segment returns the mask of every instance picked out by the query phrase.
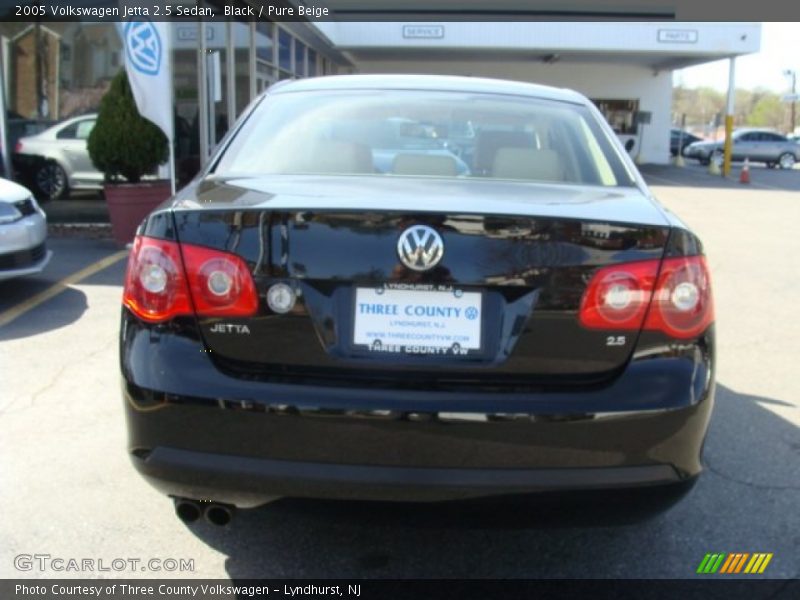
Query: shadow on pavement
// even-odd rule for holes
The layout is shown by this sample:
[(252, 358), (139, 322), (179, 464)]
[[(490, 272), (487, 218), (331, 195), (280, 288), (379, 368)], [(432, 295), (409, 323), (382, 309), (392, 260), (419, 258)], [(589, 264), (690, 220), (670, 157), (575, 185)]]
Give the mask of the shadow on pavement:
[(86, 295), (77, 288), (83, 286), (113, 286), (122, 288), (126, 263), (125, 257), (81, 279), (74, 284), (63, 288), (63, 281), (120, 250), (115, 243), (105, 239), (53, 238), (48, 240), (48, 245), (53, 251), (53, 257), (45, 269), (37, 275), (0, 281), (0, 314), (26, 306), (40, 294), (56, 286), (62, 286), (60, 290), (56, 288), (57, 293), (5, 325), (0, 325), (0, 341), (27, 337), (69, 325), (81, 318), (87, 308)]
[[(7, 324), (0, 326), (0, 342), (28, 337), (69, 325), (80, 319), (88, 307), (86, 296), (83, 292), (74, 288), (67, 288), (54, 298), (37, 307), (30, 312), (24, 314)], [(0, 295), (4, 294), (3, 284), (0, 284)]]
[(613, 497), (591, 497), (581, 506), (571, 502), (542, 506), (529, 502), (469, 507), (450, 505), (420, 506), (284, 500), (256, 509), (240, 511), (229, 528), (217, 528), (200, 521), (189, 526), (190, 531), (227, 556), (226, 568), (230, 578), (333, 577), (425, 578), (516, 577), (695, 577), (695, 569), (706, 552), (775, 552), (770, 568), (770, 577), (797, 577), (800, 519), (795, 503), (800, 486), (800, 438), (797, 427), (766, 408), (787, 405), (784, 401), (742, 394), (718, 385), (715, 412), (706, 445), (707, 470), (693, 491), (680, 503), (648, 521), (621, 528), (619, 524), (634, 518), (606, 521), (606, 516), (629, 511), (631, 497), (616, 507)]

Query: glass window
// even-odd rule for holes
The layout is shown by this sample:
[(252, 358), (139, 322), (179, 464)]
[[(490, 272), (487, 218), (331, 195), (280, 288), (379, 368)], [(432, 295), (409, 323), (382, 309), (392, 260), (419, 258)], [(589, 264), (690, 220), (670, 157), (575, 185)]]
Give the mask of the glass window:
[(249, 103), (250, 97), (250, 90), (249, 85), (250, 81), (249, 66), (249, 25), (241, 22), (233, 22), (234, 57), (235, 107), (235, 118), (239, 115)]
[(94, 127), (95, 123), (95, 119), (88, 119), (75, 122), (66, 127), (62, 128), (56, 135), (57, 139), (79, 139), (83, 140), (88, 139), (89, 135)]
[(637, 135), (639, 126), (636, 120), (636, 115), (639, 110), (639, 104), (638, 100), (624, 99), (591, 99), (595, 104), (611, 126), (614, 131), (619, 134)]
[(89, 120), (85, 120), (78, 122), (75, 137), (82, 140), (88, 139), (89, 136), (95, 125), (96, 121), (93, 119)]
[(313, 49), (309, 48), (308, 51), (308, 71), (307, 75), (310, 77), (313, 77), (317, 75), (317, 54)]
[(77, 123), (74, 123), (70, 125), (61, 129), (56, 135), (57, 139), (76, 139)]
[(306, 75), (305, 55), (306, 47), (303, 43), (296, 39), (295, 40), (295, 73), (300, 77), (305, 77)]
[(277, 94), (259, 105), (248, 126), (239, 132), (220, 161), (217, 172), (227, 175), (318, 173), (381, 176), (473, 177), (605, 186), (634, 185), (633, 179), (615, 152), (608, 137), (588, 108), (569, 103), (487, 94), (378, 90), (370, 92), (312, 92), (300, 94)]
[[(176, 171), (180, 186), (186, 184), (197, 172), (200, 167), (200, 119), (198, 101), (198, 58), (199, 24), (195, 22), (175, 22), (171, 24), (173, 44), (173, 89), (175, 106), (174, 123)], [(215, 30), (208, 26), (206, 33), (206, 42), (212, 44)]]
[(121, 53), (121, 41), (114, 23), (61, 22), (36, 29), (29, 23), (0, 23), (2, 66), (5, 76), (7, 108), (27, 118), (54, 122), (97, 111), (100, 101), (111, 80), (120, 69)]
[(283, 29), (279, 29), (278, 41), (279, 55), (279, 66), (281, 70), (291, 71), (291, 61), (292, 57), (291, 50), (291, 43), (292, 39), (289, 33)]
[(269, 63), (273, 63), (273, 27), (272, 23), (258, 22), (256, 24), (256, 55), (258, 59)]

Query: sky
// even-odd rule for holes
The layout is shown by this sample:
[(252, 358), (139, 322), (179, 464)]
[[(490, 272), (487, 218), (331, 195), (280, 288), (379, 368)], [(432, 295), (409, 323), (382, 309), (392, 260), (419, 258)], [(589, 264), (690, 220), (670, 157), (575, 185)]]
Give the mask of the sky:
[[(785, 93), (789, 90), (791, 82), (783, 73), (786, 69), (794, 69), (798, 75), (798, 92), (800, 92), (800, 23), (762, 23), (761, 44), (761, 52), (736, 58), (736, 87), (750, 89), (761, 87), (777, 92)], [(710, 86), (721, 91), (727, 90), (729, 61), (723, 60), (675, 71), (673, 77), (675, 85), (682, 84), (686, 87)]]

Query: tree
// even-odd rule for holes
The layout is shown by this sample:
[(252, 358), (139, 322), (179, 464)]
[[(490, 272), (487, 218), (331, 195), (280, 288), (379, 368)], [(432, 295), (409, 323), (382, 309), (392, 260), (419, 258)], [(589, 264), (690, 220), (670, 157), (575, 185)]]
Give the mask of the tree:
[(87, 141), (88, 152), (93, 163), (103, 173), (107, 181), (117, 181), (120, 176), (131, 183), (138, 183), (144, 175), (151, 173), (168, 159), (168, 142), (166, 137), (156, 125), (139, 114), (125, 71), (123, 69), (112, 81), (109, 89), (102, 98), (96, 124)]
[[(735, 89), (734, 127), (744, 126), (765, 127), (783, 130), (789, 120), (788, 112), (789, 105), (781, 101), (780, 95), (763, 88), (753, 90)], [(686, 88), (677, 85), (673, 90), (673, 123), (678, 125), (682, 114), (687, 114), (687, 127), (705, 127), (712, 123), (716, 114), (724, 114), (726, 109), (726, 94), (710, 88)]]
[(673, 89), (673, 112), (675, 116), (675, 123), (679, 125), (682, 114), (687, 116), (687, 126), (705, 126), (712, 122), (718, 113), (724, 112), (725, 98), (722, 93), (708, 87), (698, 88), (686, 88), (679, 86)]
[(752, 111), (748, 117), (747, 122), (748, 125), (762, 127), (769, 127), (777, 129), (782, 129), (786, 123), (785, 112), (785, 106), (777, 94), (767, 93), (762, 96), (754, 105)]

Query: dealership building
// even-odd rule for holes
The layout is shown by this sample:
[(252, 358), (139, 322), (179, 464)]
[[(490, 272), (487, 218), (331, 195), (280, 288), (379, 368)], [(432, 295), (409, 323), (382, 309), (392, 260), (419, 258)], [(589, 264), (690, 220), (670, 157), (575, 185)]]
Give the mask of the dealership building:
[[(761, 24), (619, 20), (626, 15), (608, 14), (616, 21), (572, 22), (526, 21), (457, 22), (454, 18), (427, 22), (296, 21), (292, 22), (246, 21), (172, 22), (171, 27), (177, 152), (182, 180), (192, 175), (207, 158), (212, 148), (252, 99), (277, 80), (347, 73), (420, 73), (494, 77), (572, 88), (594, 100), (636, 159), (643, 163), (666, 163), (669, 159), (669, 130), (677, 118), (671, 113), (672, 73), (677, 69), (759, 51)], [(122, 67), (123, 48), (114, 23), (82, 22), (30, 24), (0, 22), (0, 42), (7, 108), (18, 118), (57, 121), (95, 109), (112, 76)]]

